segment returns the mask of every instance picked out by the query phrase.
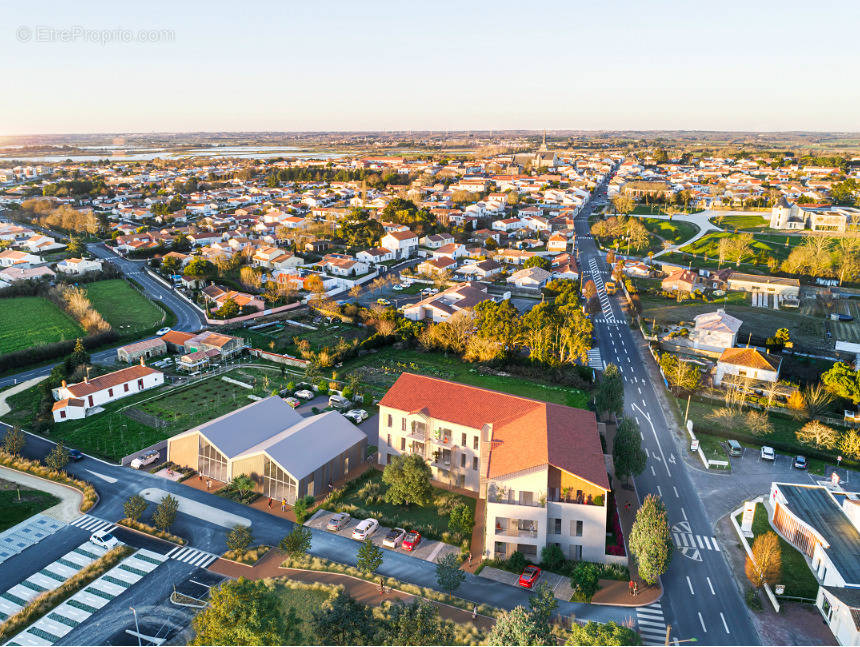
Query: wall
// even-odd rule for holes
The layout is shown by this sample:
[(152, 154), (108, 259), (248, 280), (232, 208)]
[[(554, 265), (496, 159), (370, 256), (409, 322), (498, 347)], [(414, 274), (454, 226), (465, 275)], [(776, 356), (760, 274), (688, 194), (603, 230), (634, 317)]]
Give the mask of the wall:
[(279, 354), (259, 349), (250, 349), (249, 354), (256, 357), (277, 363), (296, 367), (303, 368), (309, 364), (308, 360), (305, 360), (286, 355)]
[(250, 456), (236, 459), (230, 462), (230, 474), (231, 478), (244, 474), (248, 475), (255, 483), (255, 491), (262, 492), (262, 487), (264, 463), (265, 456), (261, 453)]
[(167, 460), (174, 462), (178, 465), (191, 468), (195, 470), (198, 470), (199, 437), (199, 433), (193, 433), (186, 436), (178, 436), (168, 439), (167, 452)]

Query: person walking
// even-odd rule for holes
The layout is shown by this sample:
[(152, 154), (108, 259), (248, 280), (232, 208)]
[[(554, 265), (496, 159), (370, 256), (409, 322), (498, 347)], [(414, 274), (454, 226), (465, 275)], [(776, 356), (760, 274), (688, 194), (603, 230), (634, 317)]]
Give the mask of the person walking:
[(475, 621), (477, 617), (477, 605), (474, 605), (472, 613), (472, 620)]
[(269, 496), (267, 506), (270, 510), (272, 506), (272, 498), (270, 497)]
[(207, 479), (207, 491), (211, 489), (211, 485), (212, 485), (211, 479)]
[(286, 501), (285, 496), (281, 501), (281, 510), (283, 513), (286, 509), (287, 502)]
[(628, 591), (629, 595), (633, 596), (634, 595), (635, 585), (634, 581), (631, 579), (628, 586)]

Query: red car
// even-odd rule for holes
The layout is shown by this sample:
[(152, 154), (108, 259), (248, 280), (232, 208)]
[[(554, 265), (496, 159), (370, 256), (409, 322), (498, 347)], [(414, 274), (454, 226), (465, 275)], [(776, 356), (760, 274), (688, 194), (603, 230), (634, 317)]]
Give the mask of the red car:
[(414, 550), (418, 546), (421, 541), (421, 536), (418, 532), (414, 531), (409, 531), (406, 535), (401, 544), (403, 548), (409, 551)]
[(529, 565), (523, 571), (519, 578), (518, 584), (523, 587), (531, 589), (540, 577), (541, 573), (541, 569), (533, 565)]

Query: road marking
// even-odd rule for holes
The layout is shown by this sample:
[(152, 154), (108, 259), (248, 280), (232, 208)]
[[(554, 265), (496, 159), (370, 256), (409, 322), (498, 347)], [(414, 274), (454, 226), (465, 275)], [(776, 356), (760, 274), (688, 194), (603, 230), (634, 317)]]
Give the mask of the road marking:
[(652, 475), (656, 477), (656, 473), (654, 468), (652, 464), (650, 467), (651, 467)]
[(689, 576), (686, 576), (687, 583), (691, 593), (691, 595), (695, 595), (695, 593)]
[(685, 521), (689, 521), (688, 520), (687, 516), (683, 507), (681, 507), (682, 516), (683, 516)]
[(677, 498), (679, 498), (679, 495), (676, 487), (674, 486), (673, 485), (673, 490), (676, 497)]
[(654, 425), (649, 416), (635, 403), (633, 403), (632, 407), (638, 410), (648, 421), (655, 439), (657, 443), (660, 453), (663, 458), (663, 463), (666, 469), (668, 475), (671, 477), (671, 473), (668, 467), (668, 464), (665, 459), (665, 455), (663, 451), (662, 446), (659, 441)]
[(658, 493), (661, 499), (662, 499), (663, 496), (662, 491), (660, 486), (658, 485), (657, 487)]
[(641, 387), (637, 386), (637, 389), (640, 395), (642, 394), (642, 392)]
[(707, 629), (704, 622), (701, 612), (698, 612), (698, 615), (703, 631), (707, 633)]
[(86, 471), (95, 476), (104, 480), (109, 483), (117, 483), (118, 479), (96, 472), (92, 470), (87, 469)]
[(720, 612), (720, 616), (723, 623), (725, 629), (727, 633), (730, 633), (726, 620), (722, 612)]
[(712, 595), (715, 595), (715, 592), (709, 577), (706, 576), (706, 579)]
[(696, 539), (698, 542), (698, 547), (700, 548), (704, 548), (705, 546), (703, 545), (702, 536), (698, 535), (696, 535)]

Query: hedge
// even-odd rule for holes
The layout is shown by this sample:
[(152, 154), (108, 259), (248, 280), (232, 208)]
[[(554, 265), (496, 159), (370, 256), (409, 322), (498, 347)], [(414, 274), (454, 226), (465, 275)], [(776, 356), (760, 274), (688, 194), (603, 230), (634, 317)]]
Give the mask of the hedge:
[(180, 537), (165, 531), (160, 530), (143, 522), (133, 520), (129, 518), (124, 518), (117, 522), (118, 524), (145, 534), (147, 534), (177, 544), (184, 545), (188, 542)]

